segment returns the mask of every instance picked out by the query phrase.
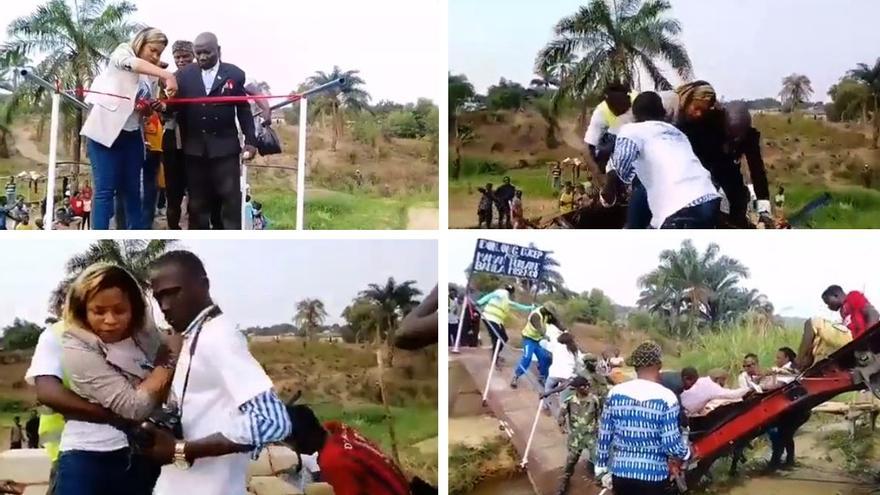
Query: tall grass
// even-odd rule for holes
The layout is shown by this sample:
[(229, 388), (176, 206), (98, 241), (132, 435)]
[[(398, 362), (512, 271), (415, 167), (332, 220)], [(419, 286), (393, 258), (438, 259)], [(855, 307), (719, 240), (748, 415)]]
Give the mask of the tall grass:
[(808, 202), (825, 192), (830, 192), (832, 196), (832, 202), (827, 206), (817, 211), (808, 221), (808, 226), (815, 228), (864, 229), (873, 229), (880, 228), (880, 191), (871, 190), (855, 186), (830, 188), (804, 185), (786, 185), (786, 211), (789, 216)]
[(679, 369), (688, 366), (695, 367), (702, 375), (714, 368), (726, 369), (732, 378), (741, 372), (743, 357), (750, 352), (758, 355), (760, 368), (772, 367), (778, 348), (786, 346), (797, 350), (803, 330), (793, 329), (771, 329), (764, 331), (751, 324), (726, 327), (714, 332), (701, 334), (692, 339), (677, 358), (673, 357), (665, 360), (664, 367)]
[[(486, 171), (467, 175), (463, 174), (458, 181), (449, 181), (450, 194), (459, 193), (470, 193), (477, 194), (477, 187), (482, 187), (491, 182), (496, 189), (501, 184), (504, 177), (509, 175), (513, 186), (524, 191), (524, 199), (527, 203), (529, 197), (555, 198), (558, 194), (553, 188), (547, 173), (547, 168), (543, 166), (518, 169), (505, 169)], [(469, 160), (463, 159), (463, 163)]]

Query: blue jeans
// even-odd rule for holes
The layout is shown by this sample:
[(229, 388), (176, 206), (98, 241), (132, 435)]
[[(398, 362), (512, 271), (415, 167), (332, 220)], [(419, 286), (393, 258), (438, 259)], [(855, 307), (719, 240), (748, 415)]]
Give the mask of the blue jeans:
[(629, 202), (627, 212), (626, 229), (645, 229), (649, 228), (652, 215), (649, 206), (646, 190), (637, 177), (633, 182), (632, 193)]
[(713, 229), (717, 227), (720, 214), (720, 197), (716, 199), (697, 205), (681, 209), (668, 217), (666, 219), (660, 229)]
[(87, 142), (88, 155), (91, 162), (94, 186), (92, 225), (93, 230), (107, 230), (114, 211), (114, 198), (118, 197), (124, 208), (126, 217), (125, 228), (131, 230), (140, 229), (142, 217), (140, 190), (141, 175), (144, 162), (144, 145), (141, 131), (122, 131), (110, 148), (106, 147), (90, 139)]
[(152, 229), (154, 219), (157, 205), (158, 195), (158, 175), (162, 153), (148, 150), (147, 155), (143, 168), (143, 203), (142, 228), (148, 230)]
[(538, 341), (528, 338), (523, 338), (523, 355), (521, 360), (515, 371), (515, 376), (519, 377), (525, 373), (530, 367), (533, 356), (537, 358), (538, 366), (539, 380), (544, 383), (548, 375), (550, 365), (552, 361), (552, 355), (546, 350), (541, 347)]
[(160, 467), (140, 455), (131, 455), (128, 448), (109, 452), (75, 451), (65, 451), (59, 456), (54, 495), (150, 495), (160, 472)]

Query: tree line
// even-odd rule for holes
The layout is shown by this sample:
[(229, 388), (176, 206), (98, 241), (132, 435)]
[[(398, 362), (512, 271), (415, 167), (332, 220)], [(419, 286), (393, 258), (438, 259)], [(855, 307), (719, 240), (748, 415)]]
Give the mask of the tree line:
[[(398, 282), (391, 276), (385, 282), (368, 284), (341, 313), (347, 325), (326, 327), (324, 323), (329, 315), (321, 299), (307, 298), (296, 302), (294, 308), (293, 325), (282, 323), (268, 327), (257, 327), (245, 330), (255, 335), (277, 335), (290, 332), (305, 337), (307, 341), (313, 341), (326, 329), (335, 329), (346, 342), (358, 343), (373, 342), (377, 344), (393, 340), (395, 331), (403, 317), (419, 304), (422, 293), (413, 280)], [(161, 256), (176, 246), (177, 240), (100, 240), (94, 242), (82, 252), (74, 255), (67, 262), (64, 275), (48, 298), (49, 314), (54, 314), (72, 281), (89, 266), (96, 263), (111, 263), (126, 269), (137, 281), (144, 293), (149, 290), (149, 274), (151, 265)], [(18, 318), (0, 333), (0, 345), (9, 350), (33, 348), (44, 326)]]
[[(609, 324), (627, 324), (631, 327), (646, 330), (655, 330), (670, 337), (689, 338), (701, 332), (718, 330), (741, 323), (746, 319), (768, 326), (777, 325), (773, 304), (760, 291), (743, 287), (742, 282), (749, 277), (749, 270), (741, 261), (722, 254), (718, 245), (713, 243), (700, 253), (690, 240), (686, 240), (677, 248), (662, 251), (658, 257), (658, 266), (637, 279), (640, 295), (635, 309), (618, 306), (604, 292), (597, 288), (579, 293), (568, 288), (559, 272), (560, 264), (550, 255), (547, 281), (536, 284), (527, 280), (483, 274), (472, 274), (470, 288), (481, 295), (510, 283), (519, 288), (517, 300), (531, 302), (530, 296), (538, 303), (552, 301), (558, 308), (561, 316), (566, 323)], [(464, 272), (470, 276), (469, 266)], [(462, 294), (463, 287), (455, 287)]]

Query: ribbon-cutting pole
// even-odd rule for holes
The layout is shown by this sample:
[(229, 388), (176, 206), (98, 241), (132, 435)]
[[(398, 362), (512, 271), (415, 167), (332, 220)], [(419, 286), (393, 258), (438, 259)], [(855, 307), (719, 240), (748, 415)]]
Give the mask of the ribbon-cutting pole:
[(54, 230), (54, 212), (57, 157), (58, 131), (61, 93), (56, 90), (52, 92), (51, 101), (50, 139), (49, 148), (49, 156), (46, 198), (46, 212), (44, 220), (44, 230)]
[(538, 402), (538, 405), (529, 436), (527, 442), (526, 446), (520, 466), (525, 467), (528, 462), (528, 456), (532, 443), (533, 439), (541, 413), (545, 398)]
[(296, 230), (304, 230), (304, 224), (305, 184), (305, 175), (307, 131), (308, 98), (301, 98), (300, 105), (297, 159), (297, 171)]

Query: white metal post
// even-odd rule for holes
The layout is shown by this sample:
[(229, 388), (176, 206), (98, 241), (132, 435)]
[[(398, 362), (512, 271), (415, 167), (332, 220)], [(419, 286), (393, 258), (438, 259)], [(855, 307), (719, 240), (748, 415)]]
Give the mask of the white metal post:
[(500, 336), (496, 342), (496, 343), (492, 361), (490, 365), (489, 371), (486, 384), (484, 390), (482, 398), (482, 404), (486, 405), (487, 401), (488, 393), (490, 385), (495, 369), (495, 365), (497, 361), (500, 350), (502, 346), (502, 341)]
[(465, 296), (462, 307), (456, 337), (452, 351), (452, 352), (456, 354), (460, 352), (460, 341), (461, 335), (463, 328), (463, 324), (466, 312), (468, 301), (467, 296)]
[(540, 400), (539, 402), (531, 429), (523, 456), (520, 466), (525, 467), (528, 461), (528, 456), (531, 446), (536, 429), (539, 418), (542, 410), (545, 398)]
[(305, 178), (307, 130), (307, 117), (308, 109), (307, 98), (301, 98), (299, 101), (300, 105), (298, 145), (297, 184), (296, 230), (304, 230), (304, 210), (305, 188)]
[(51, 103), (50, 137), (49, 150), (49, 159), (47, 175), (46, 208), (46, 214), (43, 220), (45, 230), (53, 230), (54, 226), (54, 206), (55, 200), (54, 196), (57, 160), (57, 152), (59, 120), (60, 99), (60, 95), (57, 91), (52, 93)]

